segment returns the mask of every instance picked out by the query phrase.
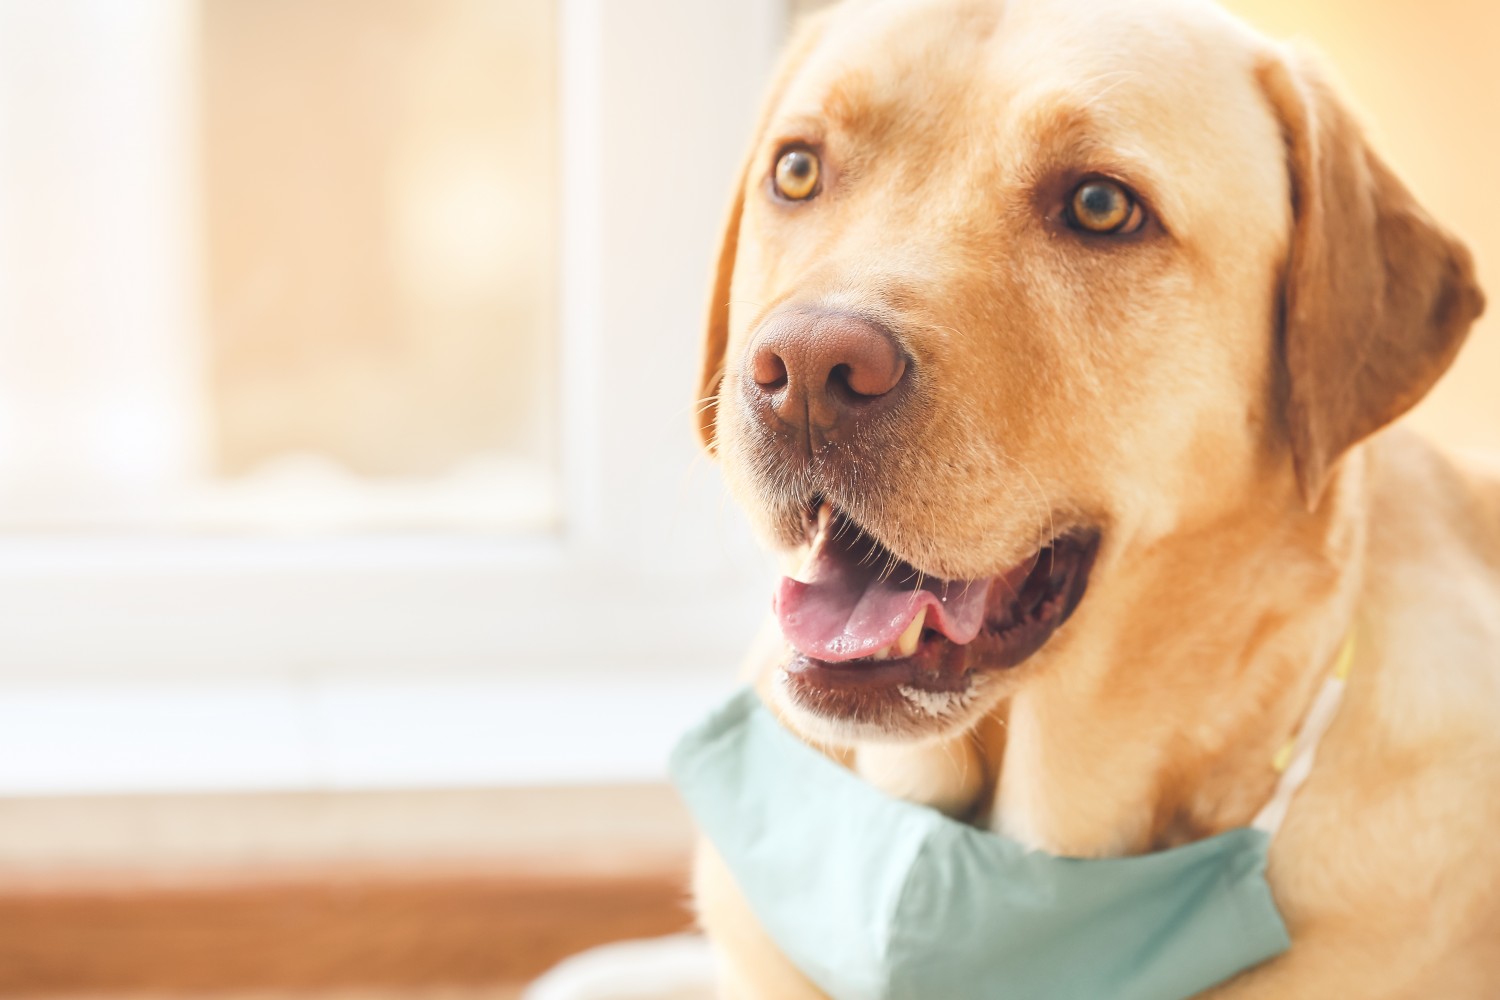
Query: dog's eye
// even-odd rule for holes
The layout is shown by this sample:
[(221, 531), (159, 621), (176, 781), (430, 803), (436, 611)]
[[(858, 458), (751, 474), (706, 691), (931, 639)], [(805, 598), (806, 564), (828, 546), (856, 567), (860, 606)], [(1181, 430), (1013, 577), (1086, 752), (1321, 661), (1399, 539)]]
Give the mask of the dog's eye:
[(777, 161), (774, 174), (775, 189), (782, 197), (792, 200), (805, 200), (816, 192), (821, 168), (817, 157), (811, 150), (797, 148), (784, 151)]
[(1096, 178), (1085, 181), (1074, 190), (1067, 207), (1068, 223), (1076, 229), (1095, 234), (1126, 234), (1136, 231), (1144, 221), (1144, 211), (1130, 192), (1117, 182)]

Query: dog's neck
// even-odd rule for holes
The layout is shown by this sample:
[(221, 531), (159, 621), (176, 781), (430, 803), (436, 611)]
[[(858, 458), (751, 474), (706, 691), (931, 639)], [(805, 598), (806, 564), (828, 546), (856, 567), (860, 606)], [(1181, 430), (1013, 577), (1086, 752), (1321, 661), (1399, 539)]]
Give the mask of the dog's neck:
[(1365, 510), (1363, 463), (1354, 456), (1313, 514), (1261, 511), (1191, 537), (1176, 537), (1116, 562), (1108, 593), (1091, 594), (1079, 611), (1094, 618), (1056, 652), (1058, 669), (1042, 669), (1010, 699), (992, 825), (1030, 846), (1069, 856), (1113, 856), (1163, 848), (1246, 824), (1271, 795), (1277, 779), (1272, 762), (1278, 748), (1295, 732), (1352, 623), (1363, 568)]

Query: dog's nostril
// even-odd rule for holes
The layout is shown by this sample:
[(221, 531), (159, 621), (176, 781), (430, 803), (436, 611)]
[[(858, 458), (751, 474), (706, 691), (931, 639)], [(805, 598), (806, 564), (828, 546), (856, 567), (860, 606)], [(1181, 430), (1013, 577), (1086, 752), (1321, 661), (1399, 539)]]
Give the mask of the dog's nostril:
[(849, 364), (838, 364), (828, 373), (828, 388), (839, 392), (853, 402), (858, 402), (876, 399), (891, 391), (900, 381), (905, 371), (905, 359), (898, 356), (888, 363), (856, 367)]
[(892, 391), (901, 381), (906, 369), (906, 358), (889, 336), (870, 331), (862, 331), (855, 328), (858, 335), (842, 337), (839, 345), (842, 356), (830, 372), (829, 381), (846, 390), (853, 398), (870, 399), (883, 396)]
[(829, 373), (827, 379), (827, 387), (828, 391), (850, 403), (859, 403), (871, 398), (875, 398), (875, 394), (866, 394), (855, 388), (851, 381), (852, 371), (850, 365), (842, 364), (833, 368)]
[(788, 373), (784, 360), (774, 352), (769, 350), (761, 350), (755, 354), (752, 375), (756, 383), (764, 389), (774, 391), (786, 386)]

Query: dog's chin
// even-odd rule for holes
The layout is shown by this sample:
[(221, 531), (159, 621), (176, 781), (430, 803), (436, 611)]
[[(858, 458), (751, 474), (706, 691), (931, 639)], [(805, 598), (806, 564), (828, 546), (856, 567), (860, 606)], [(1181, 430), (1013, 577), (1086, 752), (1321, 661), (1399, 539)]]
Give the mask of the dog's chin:
[(897, 558), (841, 513), (825, 517), (811, 548), (809, 580), (784, 579), (775, 604), (789, 646), (772, 684), (773, 697), (788, 723), (811, 740), (830, 745), (942, 741), (966, 732), (1014, 691), (1033, 658), (1073, 614), (1083, 598), (1101, 539), (1098, 530), (1077, 528), (1058, 535), (1019, 562), (979, 581), (936, 581)]
[(779, 713), (794, 730), (817, 745), (839, 747), (874, 744), (919, 744), (952, 740), (970, 730), (1007, 697), (1015, 685), (1015, 677), (978, 674), (970, 677), (963, 690), (931, 692), (904, 684), (897, 688), (898, 699), (877, 693), (865, 698), (853, 711), (837, 696), (830, 697), (786, 666), (777, 669), (771, 688), (771, 696)]

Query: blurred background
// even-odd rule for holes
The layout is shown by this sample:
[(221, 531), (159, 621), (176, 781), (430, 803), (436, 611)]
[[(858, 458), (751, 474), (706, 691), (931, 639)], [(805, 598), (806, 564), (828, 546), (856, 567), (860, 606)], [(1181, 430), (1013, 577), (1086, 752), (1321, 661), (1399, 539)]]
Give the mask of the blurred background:
[[(700, 313), (723, 205), (771, 62), (793, 19), (822, 3), (791, 0), (0, 0), (0, 996), (118, 993), (504, 997), (561, 956), (603, 940), (679, 930), (690, 829), (662, 780), (673, 737), (728, 689), (766, 603), (771, 573), (690, 432)], [(1387, 155), (1431, 209), (1477, 250), (1483, 283), (1500, 298), (1500, 203), (1489, 175), (1500, 133), (1499, 7), (1474, 0), (1234, 0), (1228, 5), (1274, 35), (1308, 38), (1337, 66)], [(1500, 448), (1500, 341), (1489, 318), (1414, 422), (1455, 447)]]

